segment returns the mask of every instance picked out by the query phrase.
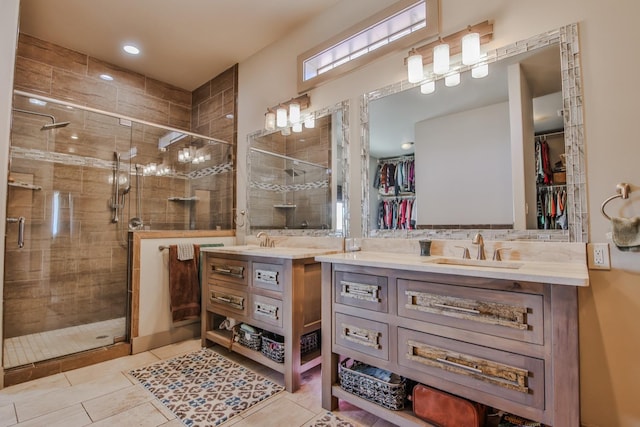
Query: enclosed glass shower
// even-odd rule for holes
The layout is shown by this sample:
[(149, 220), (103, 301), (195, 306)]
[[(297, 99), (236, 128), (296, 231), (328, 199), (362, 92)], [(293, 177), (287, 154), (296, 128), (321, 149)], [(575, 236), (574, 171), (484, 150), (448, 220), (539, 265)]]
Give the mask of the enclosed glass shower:
[(3, 367), (7, 369), (110, 345), (128, 339), (128, 233), (133, 230), (182, 230), (232, 228), (233, 179), (232, 146), (188, 133), (181, 133), (80, 107), (16, 94), (13, 104), (7, 208), (4, 291), (4, 326)]

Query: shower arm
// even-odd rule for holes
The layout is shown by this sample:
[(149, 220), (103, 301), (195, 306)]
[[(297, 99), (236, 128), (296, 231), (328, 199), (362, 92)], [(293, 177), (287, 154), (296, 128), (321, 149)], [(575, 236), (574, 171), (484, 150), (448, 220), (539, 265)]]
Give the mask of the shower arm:
[(47, 117), (52, 120), (52, 124), (56, 123), (56, 119), (53, 115), (39, 112), (21, 109), (19, 108), (13, 108), (13, 111), (16, 111), (22, 113), (35, 115), (43, 117)]

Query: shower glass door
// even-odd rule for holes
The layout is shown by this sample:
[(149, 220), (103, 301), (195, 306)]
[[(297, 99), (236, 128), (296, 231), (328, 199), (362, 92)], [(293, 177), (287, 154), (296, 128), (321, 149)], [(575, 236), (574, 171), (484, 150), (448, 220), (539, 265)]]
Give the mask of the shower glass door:
[(7, 369), (110, 345), (126, 339), (127, 295), (127, 219), (129, 215), (128, 199), (123, 196), (129, 190), (131, 135), (131, 126), (116, 118), (15, 95), (12, 123), (7, 210), (4, 291), (4, 326), (3, 367)]

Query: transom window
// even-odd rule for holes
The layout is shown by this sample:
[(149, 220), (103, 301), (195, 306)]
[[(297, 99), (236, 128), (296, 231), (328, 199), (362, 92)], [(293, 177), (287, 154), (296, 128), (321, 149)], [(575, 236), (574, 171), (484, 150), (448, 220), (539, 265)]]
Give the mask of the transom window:
[(369, 62), (387, 53), (405, 48), (417, 42), (437, 34), (439, 29), (437, 5), (437, 0), (405, 0), (399, 2), (322, 44), (311, 49), (298, 57), (299, 79), (299, 92), (305, 91), (329, 79), (334, 78)]

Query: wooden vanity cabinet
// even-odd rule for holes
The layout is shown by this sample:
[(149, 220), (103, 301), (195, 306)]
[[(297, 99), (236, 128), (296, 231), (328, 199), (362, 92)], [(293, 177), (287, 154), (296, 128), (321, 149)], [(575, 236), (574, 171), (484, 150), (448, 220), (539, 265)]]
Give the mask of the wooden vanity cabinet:
[(347, 357), (390, 371), (410, 379), (480, 403), (534, 420), (549, 426), (579, 426), (579, 399), (577, 289), (571, 286), (383, 268), (324, 262), (322, 266), (323, 293), (323, 374), (323, 407), (328, 410), (336, 409), (338, 399), (343, 399), (397, 425), (406, 426), (429, 426), (425, 422), (413, 416), (410, 408), (403, 411), (391, 411), (347, 392), (339, 387), (338, 363)]
[[(321, 362), (320, 350), (300, 356), (300, 339), (302, 335), (319, 330), (321, 325), (321, 265), (312, 258), (284, 259), (284, 258), (210, 252), (206, 254), (206, 260), (203, 264), (201, 345), (205, 347), (210, 343), (217, 343), (284, 374), (285, 387), (291, 393), (299, 388), (300, 374)], [(284, 336), (284, 363), (278, 363), (260, 353), (233, 341), (232, 331), (219, 329), (220, 324), (227, 316), (258, 328)]]

